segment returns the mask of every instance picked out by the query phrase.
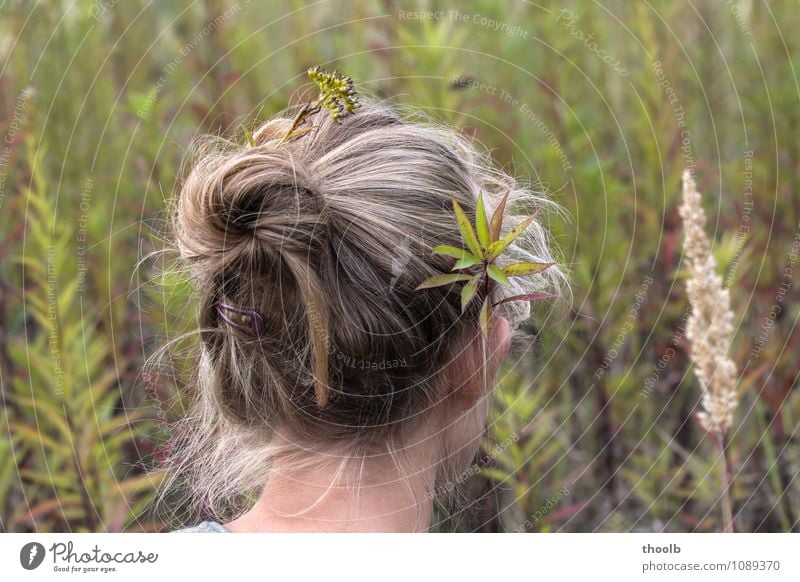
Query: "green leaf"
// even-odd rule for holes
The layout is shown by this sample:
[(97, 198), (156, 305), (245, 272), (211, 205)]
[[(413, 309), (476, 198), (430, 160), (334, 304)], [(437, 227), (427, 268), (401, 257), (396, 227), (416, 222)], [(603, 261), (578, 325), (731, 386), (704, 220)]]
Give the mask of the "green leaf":
[(51, 490), (56, 489), (62, 492), (75, 492), (77, 483), (70, 475), (63, 475), (57, 474), (53, 471), (40, 471), (23, 468), (19, 469), (19, 476), (25, 480), (45, 487)]
[(458, 259), (458, 260), (469, 259), (474, 259), (476, 263), (480, 262), (481, 258), (477, 257), (466, 250), (447, 245), (439, 245), (433, 248), (433, 253)]
[(479, 284), (484, 277), (484, 273), (478, 273), (470, 278), (470, 279), (464, 286), (461, 293), (462, 312), (466, 310), (466, 308), (470, 302), (475, 296), (477, 292)]
[(255, 141), (252, 134), (249, 130), (248, 128), (243, 125), (242, 124), (241, 128), (247, 141), (249, 146), (252, 147), (256, 145)]
[(476, 212), (476, 230), (478, 239), (482, 248), (485, 249), (490, 245), (490, 237), (486, 214), (482, 191), (478, 196)]
[(487, 269), (489, 276), (494, 280), (500, 284), (505, 285), (509, 285), (510, 281), (504, 272), (494, 265), (490, 264)]
[(457, 201), (453, 197), (452, 201), (457, 223), (464, 242), (472, 253), (477, 256), (483, 258), (484, 254), (479, 244), (469, 219)]
[(73, 453), (71, 446), (61, 438), (55, 439), (35, 429), (20, 423), (10, 422), (9, 426), (16, 435), (25, 441), (30, 448), (41, 450), (46, 449), (49, 455), (54, 455), (58, 453), (65, 457), (70, 458)]
[(480, 314), (480, 326), (484, 336), (488, 337), (489, 333), (489, 325), (491, 314), (491, 302), (489, 297), (486, 297), (482, 306)]
[(470, 255), (469, 257), (466, 257), (457, 261), (455, 265), (453, 266), (452, 270), (457, 270), (462, 269), (473, 266), (481, 262), (481, 260), (474, 257), (474, 256)]
[(42, 398), (35, 399), (22, 395), (16, 394), (11, 397), (26, 411), (30, 410), (31, 415), (35, 418), (46, 419), (48, 420), (47, 426), (58, 429), (61, 434), (59, 438), (70, 438), (72, 433), (64, 418), (65, 412), (53, 402)]
[(499, 240), (501, 232), (505, 209), (509, 194), (507, 191), (506, 193), (492, 216), (490, 228), (490, 242), (494, 242)]
[(538, 211), (529, 217), (528, 217), (515, 227), (502, 239), (490, 245), (487, 254), (487, 258), (490, 260), (497, 258), (512, 242), (528, 228), (538, 215)]
[(165, 474), (161, 473), (150, 472), (145, 474), (129, 478), (116, 484), (115, 491), (121, 493), (128, 497), (139, 493), (148, 491), (159, 485), (165, 478)]
[(437, 287), (446, 285), (461, 281), (466, 281), (471, 279), (471, 275), (461, 274), (447, 274), (445, 275), (440, 275), (431, 277), (422, 282), (415, 290), (418, 290)]
[(552, 263), (526, 262), (522, 262), (509, 265), (503, 268), (503, 273), (509, 277), (517, 277), (531, 275), (545, 270), (554, 264)]

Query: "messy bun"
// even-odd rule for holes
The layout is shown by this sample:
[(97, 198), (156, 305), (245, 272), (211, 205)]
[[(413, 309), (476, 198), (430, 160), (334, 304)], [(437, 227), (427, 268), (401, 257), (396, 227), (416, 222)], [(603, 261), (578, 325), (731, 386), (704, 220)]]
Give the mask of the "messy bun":
[[(448, 272), (452, 262), (431, 252), (436, 244), (462, 246), (450, 203), (453, 196), (473, 218), (478, 193), (482, 191), (490, 212), (508, 192), (510, 206), (523, 201), (528, 212), (546, 202), (491, 166), (483, 154), (457, 133), (430, 123), (404, 118), (386, 105), (366, 101), (357, 113), (335, 122), (323, 111), (308, 120), (315, 129), (301, 138), (277, 145), (290, 124), (291, 110), (262, 125), (244, 146), (214, 137), (199, 141), (180, 191), (174, 225), (178, 249), (199, 294), (200, 361), (195, 374), (196, 396), (193, 410), (177, 428), (168, 465), (170, 477), (181, 481), (208, 516), (239, 511), (243, 495), (261, 489), (270, 461), (291, 450), (337, 448), (354, 455), (401, 442), (403, 430), (422, 419), (441, 397), (441, 373), (462, 337), (478, 334), (478, 301), (462, 313), (458, 286), (414, 291), (427, 277)], [(534, 223), (509, 255), (521, 260), (553, 261), (542, 224)], [(535, 277), (492, 292), (510, 295), (544, 290), (557, 291), (562, 275), (555, 267)], [(529, 317), (528, 304), (507, 303), (501, 313), (515, 325)], [(224, 314), (229, 307), (258, 318), (258, 328), (238, 325)]]

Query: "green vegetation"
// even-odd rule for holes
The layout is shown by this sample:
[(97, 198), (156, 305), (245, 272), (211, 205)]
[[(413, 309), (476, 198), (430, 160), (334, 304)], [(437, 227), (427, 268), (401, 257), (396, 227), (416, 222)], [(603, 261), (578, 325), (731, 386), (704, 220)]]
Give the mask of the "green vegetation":
[(546, 294), (526, 294), (507, 297), (493, 304), (489, 292), (490, 279), (501, 285), (510, 285), (510, 278), (534, 275), (550, 267), (553, 263), (527, 262), (514, 263), (501, 268), (494, 264), (502, 254), (536, 218), (536, 214), (527, 217), (501, 238), (501, 232), (508, 195), (504, 197), (493, 214), (490, 223), (487, 217), (482, 193), (478, 195), (475, 228), (473, 229), (468, 216), (453, 197), (452, 202), (457, 223), (466, 249), (440, 244), (433, 249), (434, 253), (456, 259), (452, 270), (462, 272), (431, 277), (420, 284), (417, 290), (447, 285), (460, 281), (466, 281), (461, 292), (462, 313), (468, 305), (480, 292), (482, 297), (482, 305), (480, 313), (480, 324), (482, 333), (488, 337), (493, 306), (512, 301), (533, 301), (555, 296)]
[(215, 0), (168, 2), (79, 0), (49, 3), (7, 2), (0, 7), (0, 416), (0, 531), (158, 530), (159, 518), (146, 510), (158, 478), (143, 475), (165, 437), (163, 421), (179, 416), (191, 364), (194, 301), (183, 277), (170, 271), (164, 223), (186, 148), (198, 133), (239, 134), (284, 107), (292, 94), (310, 86), (305, 70), (312, 64), (349, 74), (357, 92), (416, 106), (487, 145), (499, 163), (545, 188), (566, 212), (546, 216), (573, 283), (573, 302), (566, 314), (549, 312), (547, 302), (537, 302), (530, 327), (539, 341), (508, 360), (479, 474), (470, 476), (481, 502), (441, 526), (496, 531), (720, 531), (719, 449), (695, 417), (701, 400), (690, 366), (680, 204), (682, 170), (693, 167), (708, 218), (707, 231), (735, 316), (731, 356), (740, 371), (737, 414), (729, 433), (733, 518), (739, 531), (787, 531), (800, 529), (798, 424), (800, 420), (797, 256), (800, 249), (800, 83), (794, 64), (800, 56), (800, 13), (792, 3), (734, 2), (568, 2), (555, 5), (475, 0), (466, 3), (377, 1), (316, 3)]

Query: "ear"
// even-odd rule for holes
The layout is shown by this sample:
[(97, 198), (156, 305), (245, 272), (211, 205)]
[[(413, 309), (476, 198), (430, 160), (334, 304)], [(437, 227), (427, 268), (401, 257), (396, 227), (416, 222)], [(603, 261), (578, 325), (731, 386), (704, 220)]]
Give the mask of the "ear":
[[(486, 391), (493, 388), (500, 367), (509, 350), (510, 344), (510, 326), (507, 319), (495, 316), (491, 322), (489, 337), (485, 337), (478, 331), (472, 336), (458, 343), (452, 358), (443, 371), (447, 378), (446, 384), (450, 387), (450, 393), (454, 400), (466, 409), (474, 406), (477, 401), (486, 395)], [(485, 362), (485, 369), (481, 366)]]
[(487, 374), (491, 381), (491, 385), (493, 386), (502, 363), (509, 352), (511, 340), (511, 331), (509, 322), (506, 318), (495, 316), (493, 319), (490, 331), (490, 338), (487, 351), (488, 367)]

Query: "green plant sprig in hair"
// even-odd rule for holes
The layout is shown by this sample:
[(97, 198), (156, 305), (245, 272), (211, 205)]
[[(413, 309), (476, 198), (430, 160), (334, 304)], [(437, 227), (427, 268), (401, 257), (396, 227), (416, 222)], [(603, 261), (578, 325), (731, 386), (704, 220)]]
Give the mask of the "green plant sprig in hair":
[(493, 308), (510, 301), (532, 301), (555, 297), (550, 294), (525, 294), (508, 297), (494, 303), (490, 299), (490, 280), (505, 286), (511, 285), (510, 278), (528, 276), (541, 272), (553, 265), (553, 263), (529, 262), (513, 263), (501, 268), (495, 264), (503, 252), (527, 229), (536, 218), (538, 212), (526, 218), (501, 238), (502, 223), (508, 197), (507, 193), (491, 217), (491, 222), (487, 218), (482, 192), (478, 197), (474, 230), (467, 215), (454, 197), (452, 201), (457, 223), (466, 249), (445, 245), (435, 246), (433, 253), (457, 259), (451, 270), (460, 272), (430, 277), (421, 283), (416, 289), (419, 290), (448, 285), (458, 282), (465, 282), (461, 292), (462, 313), (478, 295), (479, 290), (483, 289), (483, 302), (480, 314), (480, 326), (484, 335), (488, 335)]
[(314, 127), (301, 127), (308, 117), (315, 114), (324, 108), (329, 111), (334, 122), (338, 122), (344, 116), (354, 113), (359, 104), (358, 98), (353, 86), (353, 80), (335, 71), (329, 72), (313, 66), (307, 70), (308, 77), (319, 87), (320, 93), (316, 100), (303, 105), (294, 118), (290, 127), (278, 143), (279, 145), (306, 134)]

